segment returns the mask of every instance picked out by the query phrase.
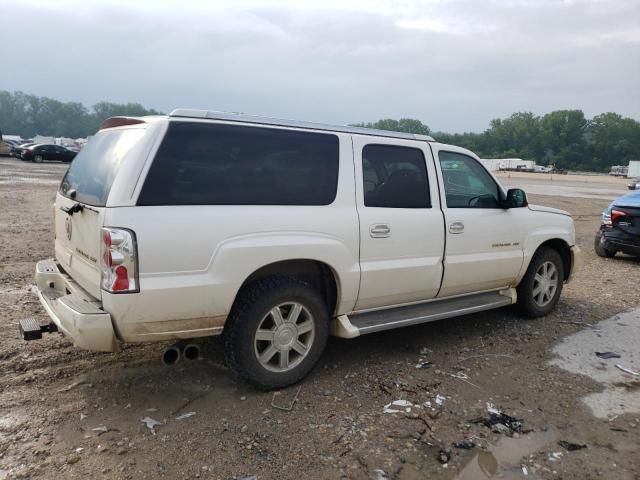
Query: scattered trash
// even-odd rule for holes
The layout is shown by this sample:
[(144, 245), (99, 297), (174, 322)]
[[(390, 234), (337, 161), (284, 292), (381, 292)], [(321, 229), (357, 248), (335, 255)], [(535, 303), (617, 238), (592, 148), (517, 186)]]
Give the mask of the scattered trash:
[(152, 408), (154, 407), (146, 409), (147, 412), (156, 412), (157, 410), (157, 408)]
[(557, 444), (564, 448), (568, 451), (574, 451), (582, 449), (587, 448), (587, 444), (579, 444), (563, 440), (559, 440)]
[(98, 426), (100, 427), (93, 428), (92, 431), (98, 433), (100, 436), (100, 434), (108, 432), (110, 430), (105, 426)]
[(624, 433), (628, 433), (628, 430), (618, 427), (610, 427), (610, 431), (620, 432)]
[[(400, 413), (403, 411), (410, 414), (413, 404), (407, 400), (396, 400), (384, 406), (383, 413)], [(400, 411), (398, 408), (404, 409)]]
[(437, 458), (439, 462), (443, 464), (447, 464), (450, 461), (451, 457), (451, 450), (449, 449), (440, 449)]
[(444, 403), (446, 399), (445, 397), (439, 394), (438, 394), (435, 399), (435, 403), (439, 406), (441, 407)]
[(469, 377), (466, 373), (462, 372), (459, 372), (455, 374), (449, 374), (451, 377), (459, 379), (475, 387), (480, 389), (481, 387), (469, 381)]
[(388, 480), (389, 478), (387, 474), (384, 470), (380, 469), (375, 469), (370, 472), (369, 478), (372, 480)]
[(470, 423), (481, 424), (499, 433), (509, 433), (513, 432), (518, 433), (523, 433), (523, 418), (513, 417), (505, 414), (498, 409), (491, 403), (487, 401), (487, 410), (489, 414), (489, 417), (480, 417), (470, 420)]
[(633, 371), (624, 367), (619, 364), (615, 364), (616, 367), (626, 373), (636, 376), (640, 376), (640, 373)]
[(271, 406), (279, 410), (286, 411), (292, 411), (294, 406), (297, 401), (300, 392), (302, 387), (300, 386), (297, 390), (295, 395), (291, 402), (287, 405), (283, 406), (275, 404), (275, 397), (281, 393), (279, 392), (274, 392), (273, 396), (272, 397)]
[(192, 411), (183, 414), (177, 417), (176, 416), (176, 420), (181, 420), (186, 419), (195, 415), (196, 415), (196, 412)]
[(418, 363), (415, 366), (416, 369), (420, 369), (429, 368), (433, 366), (432, 362), (429, 361), (424, 359), (419, 359)]
[(426, 347), (422, 347), (419, 353), (421, 356), (425, 356), (433, 352), (432, 351), (432, 350)]
[(548, 459), (553, 462), (556, 462), (560, 460), (563, 455), (563, 453), (561, 452), (553, 452), (549, 454)]
[(528, 470), (526, 466), (524, 465), (522, 465), (522, 471), (524, 476), (527, 476), (528, 474)]
[(93, 385), (86, 380), (80, 380), (75, 382), (71, 384), (58, 390), (58, 393), (66, 392), (72, 390), (72, 389), (81, 385), (86, 385), (90, 387)]
[(86, 414), (82, 413), (80, 413), (80, 420), (83, 420), (87, 418), (88, 416)]
[(614, 352), (595, 352), (595, 355), (600, 358), (605, 359), (617, 358), (621, 358), (621, 355)]
[(75, 449), (76, 454), (77, 453), (81, 453), (84, 449), (83, 447), (79, 447)]
[(140, 420), (147, 425), (147, 429), (148, 427), (151, 431), (154, 436), (156, 433), (154, 429), (154, 427), (158, 425), (162, 425), (162, 423), (150, 417), (146, 417)]
[(452, 445), (456, 448), (468, 450), (475, 448), (477, 446), (475, 442), (471, 439), (464, 439), (464, 440), (460, 442), (456, 442)]

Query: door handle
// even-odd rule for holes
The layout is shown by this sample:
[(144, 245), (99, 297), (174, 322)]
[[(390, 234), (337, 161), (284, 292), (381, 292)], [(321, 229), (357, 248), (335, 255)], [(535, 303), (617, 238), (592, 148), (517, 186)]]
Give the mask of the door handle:
[(389, 237), (391, 232), (389, 224), (374, 224), (370, 226), (370, 236), (374, 238), (384, 238)]
[(449, 226), (449, 232), (453, 234), (459, 234), (464, 232), (464, 224), (461, 222), (457, 221), (452, 223)]

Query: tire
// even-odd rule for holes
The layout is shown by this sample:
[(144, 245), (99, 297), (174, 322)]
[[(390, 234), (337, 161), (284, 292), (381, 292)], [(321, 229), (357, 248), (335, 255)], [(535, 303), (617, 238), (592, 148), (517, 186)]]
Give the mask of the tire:
[(33, 162), (38, 163), (42, 163), (43, 161), (43, 157), (41, 155), (37, 155), (33, 157)]
[(617, 252), (615, 250), (611, 250), (606, 248), (602, 245), (602, 236), (601, 232), (597, 232), (594, 242), (594, 249), (597, 255), (604, 258), (611, 258), (615, 256)]
[(560, 297), (564, 280), (564, 265), (560, 255), (554, 248), (542, 247), (536, 251), (523, 278), (517, 288), (518, 299), (517, 304), (522, 314), (530, 318), (536, 318), (546, 315), (554, 309)]
[[(267, 390), (281, 388), (295, 384), (304, 378), (313, 368), (318, 361), (326, 345), (329, 332), (329, 316), (325, 302), (319, 292), (305, 282), (287, 277), (274, 276), (259, 280), (247, 286), (239, 293), (225, 326), (223, 337), (226, 363), (237, 375), (248, 383), (260, 389)], [(288, 361), (289, 365), (283, 368), (283, 363)], [(300, 351), (306, 346), (304, 356)], [(297, 347), (286, 345), (288, 343)]]

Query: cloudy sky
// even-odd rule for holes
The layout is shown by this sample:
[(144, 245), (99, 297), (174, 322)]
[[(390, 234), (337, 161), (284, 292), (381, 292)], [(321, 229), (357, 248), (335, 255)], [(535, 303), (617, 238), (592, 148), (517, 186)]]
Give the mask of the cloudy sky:
[(455, 132), (484, 130), (492, 118), (505, 117), (516, 111), (532, 111), (538, 114), (561, 108), (580, 108), (589, 116), (611, 110), (640, 120), (640, 0), (304, 0), (234, 0), (230, 1), (166, 0), (0, 0), (0, 42), (4, 54), (0, 89), (17, 90), (91, 105), (99, 101), (136, 102), (165, 111), (178, 107), (203, 108), (336, 123), (407, 117), (418, 118), (435, 130)]

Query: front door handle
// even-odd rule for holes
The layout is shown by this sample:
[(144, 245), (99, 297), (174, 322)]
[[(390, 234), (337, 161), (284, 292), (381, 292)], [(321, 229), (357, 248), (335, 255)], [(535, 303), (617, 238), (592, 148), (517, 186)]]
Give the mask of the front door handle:
[(370, 226), (370, 236), (374, 238), (384, 238), (389, 237), (391, 232), (389, 224), (374, 224)]
[(464, 224), (461, 222), (457, 221), (452, 223), (449, 226), (449, 232), (453, 234), (459, 234), (464, 232)]

